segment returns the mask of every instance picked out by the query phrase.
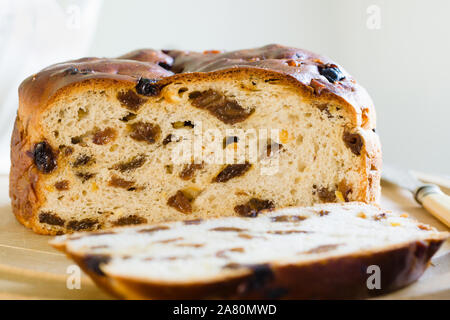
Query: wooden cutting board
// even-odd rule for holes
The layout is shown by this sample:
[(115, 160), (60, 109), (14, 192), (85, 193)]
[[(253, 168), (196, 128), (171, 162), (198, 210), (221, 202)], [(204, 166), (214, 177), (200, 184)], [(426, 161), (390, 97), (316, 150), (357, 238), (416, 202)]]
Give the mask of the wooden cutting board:
[[(47, 244), (51, 237), (35, 234), (18, 223), (12, 214), (8, 195), (8, 176), (0, 176), (0, 299), (110, 299), (110, 297), (97, 288), (87, 276), (81, 275), (80, 289), (68, 289), (67, 283), (73, 267), (73, 262)], [(434, 257), (432, 264), (420, 280), (406, 288), (379, 298), (386, 299), (450, 299), (450, 243), (448, 240)], [(408, 192), (389, 185), (383, 185), (382, 205), (386, 208), (406, 212), (420, 221), (431, 225), (441, 230), (449, 230), (416, 204)], [(443, 191), (449, 193), (448, 189)]]

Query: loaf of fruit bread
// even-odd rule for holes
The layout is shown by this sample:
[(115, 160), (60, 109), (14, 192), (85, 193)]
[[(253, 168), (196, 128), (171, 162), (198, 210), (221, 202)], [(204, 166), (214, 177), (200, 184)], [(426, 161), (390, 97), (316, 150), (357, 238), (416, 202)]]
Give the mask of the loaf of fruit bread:
[(388, 292), (405, 286), (419, 278), (433, 255), (448, 235), (400, 214), (380, 209), (376, 206), (353, 202), (338, 204), (322, 204), (311, 207), (287, 208), (261, 212), (255, 217), (226, 217), (206, 220), (196, 219), (153, 225), (116, 228), (106, 231), (76, 233), (55, 238), (51, 243), (70, 257), (101, 287), (120, 298), (140, 299), (263, 298), (299, 298), (316, 299), (359, 298)]
[(372, 101), (366, 92), (343, 68), (327, 58), (304, 50), (269, 44), (262, 48), (230, 52), (208, 51), (202, 52), (138, 50), (115, 59), (87, 58), (53, 65), (26, 79), (19, 88), (19, 106), (11, 147), (10, 195), (14, 214), (22, 224), (41, 234), (58, 234), (83, 230), (94, 230), (126, 225), (233, 215), (253, 215), (262, 209), (311, 205), (315, 203), (355, 201), (377, 203), (380, 192), (381, 151), (375, 128), (375, 115)]

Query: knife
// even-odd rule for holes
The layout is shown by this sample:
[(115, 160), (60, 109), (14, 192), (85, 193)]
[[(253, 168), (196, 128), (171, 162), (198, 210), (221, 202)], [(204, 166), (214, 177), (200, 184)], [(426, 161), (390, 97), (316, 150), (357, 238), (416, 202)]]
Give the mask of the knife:
[(444, 194), (438, 186), (434, 184), (425, 184), (416, 179), (408, 170), (385, 164), (382, 171), (382, 180), (399, 186), (412, 192), (414, 199), (430, 213), (438, 219), (448, 227), (450, 228), (450, 196)]

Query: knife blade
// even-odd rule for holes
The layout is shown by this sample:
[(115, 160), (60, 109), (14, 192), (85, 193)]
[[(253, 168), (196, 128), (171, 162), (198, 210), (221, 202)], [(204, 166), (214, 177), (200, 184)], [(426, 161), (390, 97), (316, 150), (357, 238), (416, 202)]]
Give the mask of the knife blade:
[(442, 192), (438, 186), (433, 184), (425, 184), (416, 179), (409, 171), (392, 165), (383, 164), (382, 179), (383, 180), (401, 187), (410, 191), (413, 195), (415, 200), (421, 205), (430, 213), (442, 222), (448, 227), (450, 227), (450, 197)]

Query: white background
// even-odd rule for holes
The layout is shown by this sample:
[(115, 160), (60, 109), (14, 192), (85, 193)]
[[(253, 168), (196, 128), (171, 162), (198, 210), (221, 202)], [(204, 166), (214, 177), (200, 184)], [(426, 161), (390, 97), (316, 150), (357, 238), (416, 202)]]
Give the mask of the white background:
[[(115, 56), (140, 47), (157, 48), (176, 48), (197, 50), (214, 49), (240, 49), (276, 43), (309, 49), (327, 55), (341, 64), (367, 89), (374, 100), (377, 112), (378, 131), (382, 140), (384, 161), (427, 172), (450, 175), (450, 104), (448, 96), (450, 88), (450, 1), (446, 0), (304, 0), (172, 0), (128, 1), (106, 0), (101, 8), (97, 25), (88, 54), (94, 56)], [(366, 11), (374, 4), (380, 11), (380, 29), (367, 28), (368, 19), (373, 16)], [(67, 5), (78, 1), (62, 1)]]

